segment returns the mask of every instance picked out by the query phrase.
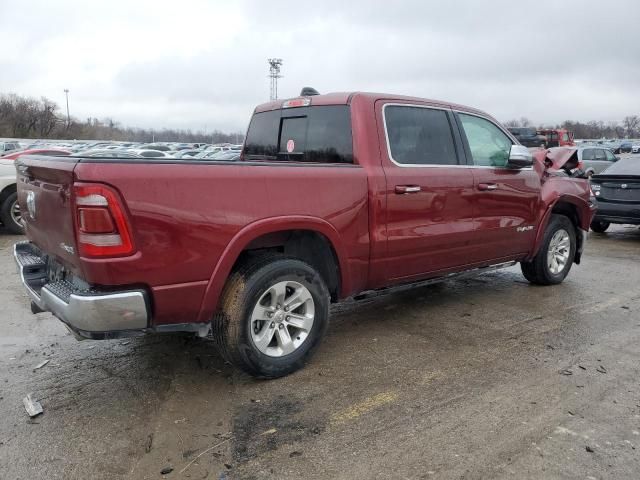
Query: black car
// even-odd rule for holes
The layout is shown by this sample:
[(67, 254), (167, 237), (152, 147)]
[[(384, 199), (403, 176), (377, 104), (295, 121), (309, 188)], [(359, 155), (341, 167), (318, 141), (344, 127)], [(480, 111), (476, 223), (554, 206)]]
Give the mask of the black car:
[(590, 228), (594, 231), (601, 233), (605, 231), (611, 223), (622, 224), (640, 224), (640, 162), (633, 158), (626, 158), (618, 161), (601, 173), (591, 177), (591, 187), (598, 202), (598, 209)]
[(508, 129), (517, 140), (523, 145), (529, 147), (545, 147), (546, 138), (537, 134), (536, 128), (522, 127), (512, 127)]

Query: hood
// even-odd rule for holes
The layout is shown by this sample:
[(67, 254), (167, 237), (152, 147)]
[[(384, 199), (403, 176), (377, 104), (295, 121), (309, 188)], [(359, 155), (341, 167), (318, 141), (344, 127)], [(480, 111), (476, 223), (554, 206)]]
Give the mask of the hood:
[(576, 147), (556, 147), (543, 150), (545, 149), (536, 149), (531, 152), (534, 158), (534, 168), (541, 177), (546, 170), (561, 170), (570, 171), (578, 168), (579, 161)]

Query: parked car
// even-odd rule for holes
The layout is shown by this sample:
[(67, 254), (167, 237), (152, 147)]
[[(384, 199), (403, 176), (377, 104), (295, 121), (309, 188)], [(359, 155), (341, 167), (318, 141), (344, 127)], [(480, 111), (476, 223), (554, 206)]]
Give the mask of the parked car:
[(536, 129), (532, 127), (512, 127), (508, 129), (513, 135), (522, 145), (533, 148), (538, 147), (544, 148), (546, 145), (546, 137), (542, 135), (538, 135)]
[(144, 158), (143, 156), (129, 150), (117, 149), (90, 149), (72, 154), (71, 156), (76, 157), (89, 157), (93, 158), (97, 157), (104, 158)]
[(605, 232), (611, 224), (640, 224), (640, 162), (632, 158), (626, 158), (617, 162), (600, 174), (591, 177), (591, 187), (597, 200), (598, 210), (591, 224), (591, 229), (596, 232), (601, 233)]
[(617, 152), (615, 153), (631, 153), (633, 148), (633, 146), (632, 142), (628, 141), (623, 141), (620, 145)]
[(16, 141), (0, 141), (0, 157), (6, 156), (5, 155), (16, 151), (21, 149), (21, 148), (20, 144)]
[(13, 160), (0, 159), (0, 221), (5, 229), (14, 234), (22, 234), (23, 230), (22, 219), (20, 207), (17, 201), (16, 170), (15, 164)]
[(632, 146), (631, 154), (632, 153), (640, 153), (640, 143), (634, 143)]
[(155, 150), (164, 152), (168, 152), (172, 150), (168, 145), (162, 144), (147, 144), (140, 147), (145, 150)]
[(182, 158), (187, 159), (196, 157), (202, 153), (202, 150), (196, 149), (186, 149), (188, 150), (183, 150), (172, 152), (172, 156), (175, 158)]
[(193, 158), (200, 159), (215, 160), (234, 161), (239, 160), (241, 155), (241, 151), (235, 150), (229, 150), (225, 151), (207, 151), (203, 152)]
[(149, 158), (173, 158), (170, 151), (164, 151), (152, 149), (129, 149), (125, 151), (134, 154), (140, 157)]
[(545, 285), (561, 283), (580, 258), (594, 211), (588, 181), (566, 174), (578, 164), (574, 149), (538, 150), (533, 154), (487, 113), (471, 108), (417, 98), (367, 93), (338, 93), (270, 102), (255, 108), (240, 162), (187, 162), (176, 159), (119, 160), (92, 158), (49, 159), (42, 161), (28, 157), (18, 162), (20, 206), (31, 212), (23, 216), (28, 242), (15, 245), (15, 256), (34, 311), (51, 310), (79, 338), (107, 339), (153, 332), (187, 331), (210, 337), (226, 359), (253, 375), (270, 378), (285, 375), (301, 367), (310, 358), (327, 329), (330, 303), (362, 292), (422, 282), (435, 282), (521, 263), (522, 272), (530, 282)]
[(545, 148), (557, 147), (566, 146), (576, 146), (573, 137), (573, 133), (565, 129), (540, 129), (536, 132), (540, 135), (545, 137)]
[(31, 149), (17, 151), (9, 154), (1, 158), (4, 160), (15, 160), (19, 158), (24, 155), (35, 155), (58, 156), (65, 156), (70, 155), (71, 151), (67, 149), (55, 148), (37, 148)]
[(588, 177), (601, 172), (612, 165), (612, 163), (620, 160), (609, 149), (595, 146), (586, 146), (577, 148), (578, 158), (582, 165), (582, 169)]

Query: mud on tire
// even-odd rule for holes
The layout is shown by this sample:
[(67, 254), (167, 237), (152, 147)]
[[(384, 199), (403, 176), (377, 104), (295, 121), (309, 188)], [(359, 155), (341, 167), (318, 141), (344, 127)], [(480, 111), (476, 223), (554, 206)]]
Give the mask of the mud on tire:
[[(254, 376), (264, 378), (274, 378), (286, 375), (300, 369), (309, 360), (325, 333), (328, 325), (329, 307), (329, 292), (320, 274), (308, 264), (298, 259), (277, 254), (268, 254), (253, 258), (242, 265), (231, 274), (221, 296), (219, 310), (214, 316), (210, 335), (222, 356), (229, 362)], [(281, 326), (278, 322), (286, 323), (283, 316), (285, 307), (279, 304), (280, 310), (270, 306), (261, 307), (267, 297), (266, 305), (271, 303), (270, 292), (277, 285), (291, 285), (298, 286), (307, 293), (307, 299), (313, 310), (312, 326), (304, 332), (305, 338), (291, 351), (278, 350), (277, 342), (281, 339), (278, 327), (287, 329), (284, 335), (289, 335), (290, 327), (295, 334), (295, 327), (285, 325)], [(273, 315), (273, 323), (268, 318), (267, 323), (255, 319), (255, 312), (259, 307), (271, 309), (265, 315)], [(271, 333), (273, 340), (267, 347), (263, 342), (259, 347), (255, 339), (257, 335), (264, 331)], [(275, 325), (275, 334), (267, 331), (271, 324)], [(292, 290), (287, 286), (290, 299)]]

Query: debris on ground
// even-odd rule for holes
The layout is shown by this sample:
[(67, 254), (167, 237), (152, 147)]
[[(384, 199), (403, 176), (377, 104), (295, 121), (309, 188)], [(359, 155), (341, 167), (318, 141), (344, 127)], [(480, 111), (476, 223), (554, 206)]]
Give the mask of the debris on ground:
[(33, 399), (33, 393), (29, 393), (23, 400), (23, 402), (25, 409), (31, 418), (43, 413), (43, 408), (41, 404), (37, 401)]
[(48, 359), (41, 362), (33, 368), (34, 371), (38, 370), (46, 365), (50, 362), (50, 359)]
[(597, 369), (596, 367), (596, 371), (600, 373), (606, 374), (607, 372), (606, 368), (602, 365), (600, 365)]
[(145, 447), (145, 452), (148, 453), (151, 451), (153, 443), (153, 433), (152, 433), (148, 435), (147, 440)]
[(582, 366), (583, 365), (578, 365), (579, 368), (586, 371), (587, 370), (586, 367)]
[(165, 467), (160, 471), (161, 475), (166, 475), (171, 473), (175, 469), (172, 467)]
[(301, 451), (291, 451), (289, 455), (290, 458), (302, 456), (303, 452)]
[(272, 428), (263, 432), (261, 435), (269, 435), (273, 434), (277, 432), (277, 429), (273, 428)]
[(594, 451), (592, 447), (588, 446), (587, 447), (586, 445), (585, 450), (590, 453), (594, 453)]
[(559, 371), (560, 374), (568, 376), (573, 375), (573, 374), (572, 370), (568, 369), (563, 369)]

